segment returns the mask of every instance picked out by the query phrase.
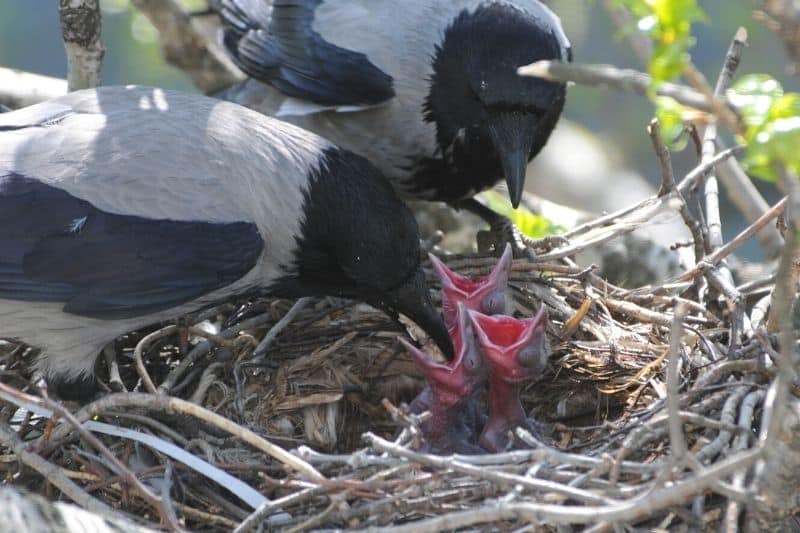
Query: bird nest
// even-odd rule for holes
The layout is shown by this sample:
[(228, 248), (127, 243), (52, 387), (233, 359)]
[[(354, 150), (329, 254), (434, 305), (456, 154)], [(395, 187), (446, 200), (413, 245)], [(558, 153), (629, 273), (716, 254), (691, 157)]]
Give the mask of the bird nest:
[[(518, 428), (519, 448), (504, 453), (470, 456), (439, 456), (420, 452), (419, 418), (405, 406), (425, 385), (398, 339), (403, 328), (366, 305), (333, 299), (290, 301), (253, 299), (231, 302), (156, 329), (133, 333), (119, 340), (99, 363), (98, 375), (105, 392), (89, 404), (67, 411), (56, 402), (26, 393), (31, 350), (9, 347), (3, 370), (0, 436), (8, 454), (0, 456), (0, 468), (9, 482), (52, 499), (61, 495), (99, 513), (111, 508), (135, 521), (198, 530), (265, 528), (296, 531), (359, 528), (435, 531), (487, 524), (509, 530), (524, 524), (588, 524), (600, 528), (616, 522), (666, 528), (679, 523), (699, 528), (715, 527), (742, 504), (731, 484), (719, 481), (732, 473), (731, 460), (746, 461), (760, 423), (766, 387), (776, 370), (764, 361), (776, 352), (769, 335), (730, 330), (744, 309), (755, 309), (768, 284), (753, 284), (733, 306), (722, 296), (702, 306), (693, 297), (695, 280), (629, 291), (606, 283), (592, 268), (582, 269), (566, 258), (541, 262), (515, 261), (509, 281), (518, 315), (529, 316), (542, 304), (551, 314), (548, 335), (552, 349), (548, 371), (522, 390), (523, 407), (546, 429), (536, 437)], [(492, 256), (468, 255), (447, 257), (449, 267), (467, 276), (487, 275), (495, 261)], [(432, 287), (437, 282), (426, 264)]]

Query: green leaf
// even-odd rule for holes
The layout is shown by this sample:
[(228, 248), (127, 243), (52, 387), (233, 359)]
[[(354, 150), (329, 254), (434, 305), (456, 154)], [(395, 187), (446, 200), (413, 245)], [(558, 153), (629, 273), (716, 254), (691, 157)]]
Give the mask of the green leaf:
[(774, 101), (769, 111), (768, 119), (773, 119), (788, 118), (800, 116), (800, 93), (787, 93)]
[(690, 110), (669, 97), (656, 97), (655, 101), (656, 107), (656, 115), (660, 123), (662, 138), (666, 145), (673, 151), (682, 151), (687, 146), (688, 138), (685, 134), (686, 130), (685, 124), (687, 120), (686, 116)]
[(508, 217), (522, 233), (532, 238), (541, 238), (550, 235), (564, 232), (565, 228), (552, 222), (552, 221), (543, 216), (535, 214), (523, 207), (514, 210), (509, 203), (507, 198), (493, 190), (483, 192), (481, 196), (485, 199), (487, 206), (499, 214)]
[[(783, 96), (783, 89), (778, 81), (770, 76), (763, 74), (752, 74), (744, 77), (735, 83), (727, 93), (728, 100), (740, 113), (745, 124), (751, 128), (757, 128), (763, 125), (770, 116), (774, 103)], [(758, 132), (752, 130), (753, 135)], [(752, 138), (749, 134), (748, 139)]]
[(690, 60), (690, 56), (687, 51), (688, 47), (687, 41), (684, 40), (664, 45), (657, 42), (650, 64), (650, 73), (656, 83), (659, 84), (665, 81), (671, 80), (679, 76)]

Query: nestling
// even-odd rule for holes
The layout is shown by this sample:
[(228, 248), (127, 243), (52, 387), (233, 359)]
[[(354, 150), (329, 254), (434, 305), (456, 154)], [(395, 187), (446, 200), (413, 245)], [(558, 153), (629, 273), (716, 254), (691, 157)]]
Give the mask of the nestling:
[(470, 319), (478, 342), (478, 347), (490, 369), (489, 418), (479, 439), (480, 447), (491, 452), (505, 451), (513, 442), (508, 436), (508, 432), (519, 426), (536, 430), (533, 424), (525, 414), (520, 401), (520, 387), (523, 382), (538, 379), (546, 366), (550, 351), (546, 336), (548, 318), (546, 309), (542, 307), (535, 317), (520, 320), (507, 316), (488, 316), (476, 311), (469, 311)]
[(463, 303), (456, 307), (456, 325), (450, 329), (457, 356), (451, 361), (444, 364), (435, 362), (431, 356), (401, 338), (403, 344), (412, 356), (416, 367), (426, 378), (429, 385), (410, 405), (410, 410), (414, 413), (430, 412), (430, 418), (420, 425), (425, 441), (424, 450), (436, 453), (482, 453), (477, 444), (479, 426), (475, 394), (485, 385), (488, 378), (488, 367), (478, 352), (466, 308)]

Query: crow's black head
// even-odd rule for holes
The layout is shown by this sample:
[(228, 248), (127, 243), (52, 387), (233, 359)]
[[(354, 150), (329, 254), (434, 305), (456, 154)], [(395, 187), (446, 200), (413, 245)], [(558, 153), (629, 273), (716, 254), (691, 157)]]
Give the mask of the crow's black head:
[(376, 168), (362, 157), (338, 148), (329, 148), (321, 157), (319, 167), (313, 170), (303, 209), (301, 235), (298, 239), (293, 275), (279, 281), (273, 291), (293, 296), (308, 295), (331, 295), (364, 301), (394, 316), (400, 312), (412, 319), (433, 338), (446, 354), (452, 357), (453, 347), (440, 314), (433, 307), (421, 265), (419, 237), (416, 221), (408, 207), (399, 200), (389, 183)]
[(462, 11), (445, 31), (443, 42), (436, 47), (430, 91), (425, 106), (425, 119), (436, 124), (438, 146), (447, 160), (457, 167), (468, 167), (475, 164), (475, 158), (493, 158), (497, 179), (505, 174), (513, 207), (519, 206), (527, 162), (541, 150), (553, 129), (564, 106), (566, 84), (519, 76), (516, 68), (536, 61), (548, 59), (569, 60), (568, 45), (556, 18), (531, 14), (509, 4), (488, 2), (474, 11)]

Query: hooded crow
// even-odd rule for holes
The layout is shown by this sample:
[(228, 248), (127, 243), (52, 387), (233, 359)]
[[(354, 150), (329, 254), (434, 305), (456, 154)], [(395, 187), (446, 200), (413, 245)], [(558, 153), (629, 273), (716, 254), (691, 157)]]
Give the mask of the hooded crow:
[(521, 202), (527, 164), (545, 145), (565, 105), (566, 84), (516, 75), (517, 68), (538, 60), (571, 60), (570, 44), (556, 15), (538, 0), (234, 0), (211, 0), (211, 6), (224, 22), (223, 44), (233, 59), (250, 79), (220, 95), (315, 132), (371, 160), (389, 179), (403, 198), (443, 201), (473, 211), (494, 225), (507, 221), (471, 198), (505, 178), (513, 207)]
[(0, 116), (0, 335), (43, 348), (35, 366), (63, 397), (77, 396), (93, 381), (95, 358), (104, 345), (125, 332), (195, 310), (234, 295), (256, 291), (284, 297), (327, 295), (363, 300), (393, 315), (401, 312), (416, 322), (452, 357), (453, 348), (443, 321), (431, 304), (420, 264), (419, 238), (415, 219), (377, 169), (364, 159), (308, 132), (236, 105), (204, 97), (141, 87), (109, 87), (82, 91)]

